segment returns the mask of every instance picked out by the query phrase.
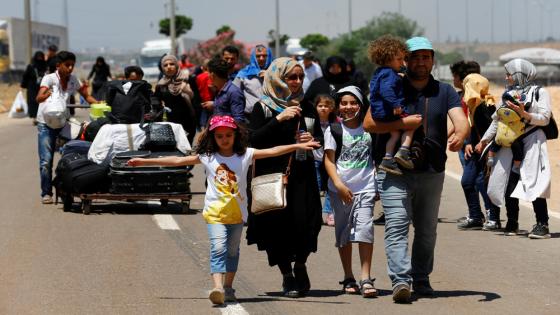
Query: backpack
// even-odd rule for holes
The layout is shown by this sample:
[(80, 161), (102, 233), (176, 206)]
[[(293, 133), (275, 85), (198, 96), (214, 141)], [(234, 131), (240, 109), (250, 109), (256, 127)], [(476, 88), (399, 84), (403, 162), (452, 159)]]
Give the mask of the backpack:
[[(147, 82), (143, 80), (136, 81), (122, 80), (117, 80), (109, 82), (107, 92), (107, 102), (110, 107), (111, 105), (111, 112), (107, 114), (112, 123), (122, 123), (127, 124), (136, 123), (140, 123), (145, 113), (150, 112), (151, 106), (151, 96), (152, 94), (151, 85)], [(132, 83), (129, 90), (126, 95), (122, 86), (127, 83)]]
[[(547, 140), (550, 140), (557, 139), (559, 134), (558, 129), (558, 127), (553, 116), (551, 115), (548, 125), (539, 127), (544, 131)], [(539, 101), (539, 96), (540, 86), (537, 86), (537, 87), (534, 93), (534, 97), (537, 102)]]

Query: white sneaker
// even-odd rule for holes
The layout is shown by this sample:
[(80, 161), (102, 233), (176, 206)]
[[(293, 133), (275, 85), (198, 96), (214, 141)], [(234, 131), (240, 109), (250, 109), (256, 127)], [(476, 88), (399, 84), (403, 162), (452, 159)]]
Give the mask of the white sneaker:
[(54, 201), (53, 200), (52, 196), (48, 195), (44, 195), (46, 196), (43, 196), (41, 201), (43, 205), (44, 204), (53, 204)]

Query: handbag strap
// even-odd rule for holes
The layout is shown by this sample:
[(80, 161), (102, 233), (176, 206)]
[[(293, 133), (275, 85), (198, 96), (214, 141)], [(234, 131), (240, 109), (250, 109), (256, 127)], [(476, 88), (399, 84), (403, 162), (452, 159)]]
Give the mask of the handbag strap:
[[(290, 152), (289, 160), (284, 174), (287, 178), (290, 175), (292, 158), (293, 158), (293, 154), (291, 153)], [(252, 172), (252, 178), (256, 177), (255, 176), (255, 167), (256, 161), (257, 160), (253, 159)], [(299, 131), (300, 123), (299, 119), (298, 121), (297, 128), (296, 127), (296, 132)]]
[(429, 101), (429, 97), (425, 97), (424, 115), (423, 124), (424, 133), (424, 137), (427, 137), (428, 135), (428, 117)]

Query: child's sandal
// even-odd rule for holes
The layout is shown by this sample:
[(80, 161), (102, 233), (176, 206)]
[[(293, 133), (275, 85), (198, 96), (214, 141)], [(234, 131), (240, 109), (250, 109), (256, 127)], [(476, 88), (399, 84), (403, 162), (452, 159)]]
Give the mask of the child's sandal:
[(374, 283), (375, 279), (365, 279), (360, 281), (360, 291), (361, 295), (365, 298), (371, 298), (376, 297), (378, 293), (374, 286)]

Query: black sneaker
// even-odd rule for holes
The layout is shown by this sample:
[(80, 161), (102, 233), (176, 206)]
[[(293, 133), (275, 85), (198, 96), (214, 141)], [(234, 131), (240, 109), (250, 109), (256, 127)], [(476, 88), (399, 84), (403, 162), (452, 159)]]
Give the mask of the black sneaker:
[(547, 239), (551, 237), (551, 235), (549, 231), (548, 225), (542, 224), (543, 223), (538, 223), (533, 226), (533, 230), (529, 233), (528, 237), (532, 239)]
[(482, 230), (487, 231), (496, 231), (501, 229), (502, 228), (501, 223), (500, 221), (495, 221), (489, 220), (485, 223), (484, 224)]
[(406, 169), (411, 170), (414, 168), (414, 165), (410, 155), (411, 154), (409, 149), (401, 147), (397, 152), (394, 157), (394, 160), (402, 167)]
[(410, 287), (407, 283), (399, 283), (393, 290), (393, 294), (392, 294), (394, 302), (397, 303), (409, 303), (411, 294)]
[(401, 175), (403, 174), (401, 170), (399, 169), (397, 164), (393, 158), (386, 157), (385, 156), (379, 166), (380, 169), (385, 171), (388, 173), (395, 175)]
[(377, 219), (373, 220), (374, 225), (385, 225), (385, 217), (384, 213), (381, 213), (381, 214)]
[(506, 226), (504, 229), (504, 235), (507, 236), (514, 236), (519, 234), (519, 227), (518, 223), (512, 223), (508, 221), (506, 224)]
[(469, 218), (464, 221), (460, 223), (457, 225), (458, 229), (463, 230), (478, 230), (482, 229), (483, 225), (483, 221), (479, 219), (471, 219)]
[(413, 284), (413, 289), (415, 294), (419, 295), (428, 296), (432, 296), (434, 295), (434, 291), (430, 284), (429, 280), (422, 280), (418, 281), (414, 281)]

